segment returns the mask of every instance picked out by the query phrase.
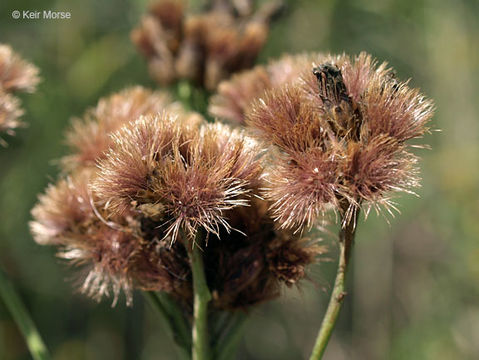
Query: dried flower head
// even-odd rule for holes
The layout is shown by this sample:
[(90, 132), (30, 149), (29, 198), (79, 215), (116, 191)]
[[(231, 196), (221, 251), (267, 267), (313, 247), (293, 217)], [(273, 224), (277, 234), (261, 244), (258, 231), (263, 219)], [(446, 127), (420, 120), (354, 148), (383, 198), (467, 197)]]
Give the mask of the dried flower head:
[(115, 226), (101, 220), (101, 215), (96, 213), (95, 201), (88, 188), (89, 179), (94, 175), (94, 171), (86, 169), (61, 180), (55, 185), (50, 185), (45, 194), (39, 197), (39, 202), (31, 212), (36, 221), (31, 223), (31, 231), (36, 241), (41, 244), (60, 246), (59, 257), (69, 260), (74, 264), (87, 267), (87, 274), (81, 290), (98, 299), (112, 291), (116, 300), (121, 289), (124, 289), (129, 295), (131, 286), (131, 280), (127, 271), (127, 264), (125, 260), (133, 251), (132, 246), (136, 239), (132, 232), (124, 232), (119, 225)]
[[(23, 110), (20, 107), (20, 100), (11, 94), (18, 91), (29, 92), (33, 92), (39, 82), (38, 71), (36, 67), (22, 59), (19, 55), (14, 52), (9, 45), (0, 44), (0, 133), (4, 132), (10, 135), (14, 135), (14, 130), (23, 124), (19, 119), (23, 114)], [(6, 145), (6, 143), (0, 137), (0, 145)]]
[(277, 13), (280, 6), (275, 2), (266, 3), (257, 12), (253, 14), (251, 2), (218, 0), (204, 13), (193, 15), (186, 14), (184, 2), (180, 0), (160, 0), (152, 5), (148, 15), (144, 17), (140, 26), (133, 30), (131, 37), (140, 52), (148, 59), (150, 72), (153, 78), (161, 84), (167, 84), (179, 78), (191, 79), (210, 90), (215, 89), (218, 83), (234, 72), (251, 67), (259, 52), (265, 44), (268, 32), (268, 24), (272, 16)]
[(250, 70), (246, 70), (240, 73), (233, 75), (230, 79), (222, 81), (218, 87), (218, 92), (211, 98), (208, 110), (214, 116), (227, 121), (233, 124), (241, 125), (245, 125), (245, 114), (255, 99), (259, 97), (267, 90), (279, 87), (284, 84), (289, 82), (298, 80), (299, 75), (316, 61), (322, 57), (327, 58), (320, 54), (302, 54), (298, 55), (284, 55), (279, 60), (270, 61), (267, 66), (259, 65)]
[(18, 98), (10, 94), (0, 91), (0, 132), (5, 132), (10, 135), (13, 135), (13, 130), (21, 125), (21, 122), (17, 119), (23, 114), (23, 110), (20, 107), (20, 102)]
[(179, 230), (183, 228), (193, 237), (199, 227), (217, 235), (221, 226), (230, 227), (223, 217), (223, 212), (236, 206), (243, 206), (247, 204), (247, 184), (256, 178), (261, 169), (256, 159), (258, 152), (254, 143), (236, 131), (231, 131), (221, 124), (207, 125), (198, 129), (177, 121), (168, 114), (164, 112), (161, 116), (154, 118), (142, 118), (124, 129), (113, 137), (115, 142), (104, 161), (99, 164), (100, 174), (94, 188), (101, 198), (105, 200), (112, 211), (121, 214), (135, 207), (142, 212), (158, 209), (158, 216), (163, 218), (167, 234), (171, 234), (173, 242), (177, 237)]
[(256, 101), (248, 115), (248, 123), (262, 140), (276, 148), (276, 156), (270, 159), (268, 169), (269, 188), (265, 195), (273, 202), (272, 210), (275, 217), (283, 226), (301, 228), (304, 224), (311, 225), (319, 214), (330, 208), (345, 211), (340, 205), (344, 199), (351, 205), (347, 212), (353, 214), (351, 207), (366, 206), (367, 213), (372, 206), (377, 208), (383, 204), (388, 210), (393, 206), (389, 199), (393, 191), (410, 191), (419, 185), (416, 165), (417, 159), (411, 152), (407, 140), (421, 136), (428, 130), (426, 126), (433, 113), (433, 104), (416, 90), (408, 87), (407, 83), (396, 80), (392, 70), (384, 63), (378, 66), (369, 54), (362, 53), (352, 59), (345, 55), (328, 57), (326, 62), (323, 57), (311, 68), (307, 68), (298, 81), (266, 92), (262, 98)]
[(145, 240), (141, 222), (132, 216), (116, 217), (105, 220), (108, 215), (102, 208), (96, 197), (89, 189), (89, 184), (96, 176), (94, 168), (84, 168), (59, 181), (56, 185), (50, 185), (45, 194), (39, 197), (39, 202), (31, 212), (35, 220), (31, 224), (31, 231), (38, 244), (53, 245), (60, 247), (58, 256), (85, 269), (85, 273), (81, 291), (98, 300), (105, 296), (112, 294), (116, 304), (121, 289), (126, 293), (127, 303), (131, 303), (133, 288), (164, 290), (171, 291), (185, 291), (180, 285), (176, 286), (176, 278), (170, 273), (172, 269), (177, 270), (178, 276), (185, 276), (182, 272), (187, 263), (183, 264), (171, 255), (172, 249), (161, 247), (157, 239)]
[(72, 169), (54, 185), (50, 185), (33, 210), (32, 234), (38, 243), (60, 247), (59, 256), (84, 269), (82, 291), (95, 299), (113, 294), (115, 304), (122, 289), (131, 303), (132, 289), (164, 291), (175, 297), (188, 309), (192, 308), (192, 278), (188, 252), (193, 234), (200, 228), (207, 236), (208, 242), (203, 248), (203, 258), (208, 285), (214, 296), (213, 306), (218, 309), (244, 308), (279, 296), (281, 284), (293, 285), (306, 276), (306, 266), (317, 261), (324, 248), (284, 230), (276, 229), (268, 213), (268, 203), (259, 197), (262, 172), (258, 143), (237, 130), (231, 130), (226, 125), (192, 122), (171, 112), (164, 112), (155, 116), (141, 116), (136, 122), (127, 122), (114, 133), (106, 155), (100, 154), (96, 160), (98, 167), (86, 166)]
[(164, 111), (173, 111), (184, 120), (194, 122), (201, 121), (201, 116), (195, 113), (186, 113), (178, 103), (173, 103), (168, 93), (158, 91), (154, 92), (139, 86), (135, 86), (114, 94), (99, 101), (96, 107), (88, 110), (82, 119), (74, 119), (71, 127), (66, 135), (68, 144), (73, 151), (72, 155), (66, 157), (63, 161), (64, 168), (73, 168), (79, 166), (94, 166), (96, 161), (103, 157), (103, 153), (108, 149), (112, 141), (110, 135), (127, 123), (135, 121), (142, 115), (152, 115)]
[(39, 81), (38, 70), (35, 66), (22, 59), (19, 55), (14, 52), (10, 46), (4, 44), (0, 44), (0, 89), (6, 92), (13, 92), (17, 91), (30, 92), (34, 91)]

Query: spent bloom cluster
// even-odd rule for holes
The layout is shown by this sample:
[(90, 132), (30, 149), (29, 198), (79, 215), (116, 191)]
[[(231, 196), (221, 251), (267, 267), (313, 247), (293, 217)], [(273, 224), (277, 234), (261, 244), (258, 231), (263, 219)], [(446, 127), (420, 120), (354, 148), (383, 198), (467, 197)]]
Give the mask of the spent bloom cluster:
[[(9, 45), (0, 44), (0, 133), (4, 132), (12, 136), (15, 129), (23, 124), (18, 119), (23, 115), (23, 111), (20, 106), (20, 99), (12, 94), (17, 92), (33, 92), (39, 82), (38, 69), (33, 65), (22, 59), (19, 55), (15, 53)], [(6, 144), (0, 137), (0, 144)]]
[[(206, 277), (215, 308), (226, 309), (244, 307), (273, 298), (279, 294), (281, 284), (292, 285), (306, 276), (305, 266), (316, 261), (324, 248), (287, 230), (276, 229), (268, 211), (268, 202), (259, 197), (263, 172), (261, 157), (262, 151), (257, 142), (239, 130), (232, 130), (227, 125), (206, 123), (198, 114), (189, 113), (169, 101), (165, 94), (136, 87), (100, 100), (96, 108), (87, 111), (83, 120), (75, 120), (67, 139), (74, 153), (63, 160), (64, 174), (56, 184), (50, 185), (33, 210), (32, 232), (37, 243), (60, 247), (59, 256), (85, 269), (82, 291), (97, 299), (113, 293), (115, 303), (121, 290), (125, 292), (130, 303), (132, 289), (164, 291), (172, 295), (188, 308), (192, 308), (192, 273), (188, 253), (190, 246), (201, 246)], [(204, 240), (199, 240), (198, 234), (204, 234)]]
[(307, 54), (291, 55), (287, 54), (276, 60), (270, 60), (267, 65), (257, 65), (252, 69), (243, 71), (234, 75), (229, 79), (222, 81), (218, 86), (217, 93), (211, 97), (208, 109), (211, 115), (234, 125), (244, 126), (246, 122), (246, 114), (255, 99), (259, 98), (265, 91), (295, 80), (315, 61), (319, 59), (321, 55), (314, 53)]
[[(229, 314), (221, 314), (223, 325), (209, 326), (219, 311), (243, 309), (278, 296), (283, 286), (291, 286), (308, 277), (307, 266), (318, 262), (325, 251), (312, 227), (324, 223), (324, 215), (329, 209), (340, 215), (338, 270), (330, 301), (311, 359), (320, 358), (336, 321), (345, 291), (345, 276), (355, 235), (356, 222), (360, 209), (395, 210), (392, 194), (399, 191), (412, 192), (419, 184), (417, 160), (409, 140), (425, 135), (434, 104), (406, 82), (400, 82), (386, 63), (380, 64), (365, 52), (355, 56), (310, 53), (286, 56), (252, 68), (267, 39), (270, 21), (282, 6), (280, 1), (263, 1), (257, 8), (254, 0), (213, 0), (198, 13), (187, 12), (185, 0), (159, 0), (153, 3), (137, 28), (131, 32), (131, 40), (147, 60), (150, 74), (162, 87), (178, 81), (176, 89), (185, 105), (205, 109), (205, 99), (215, 90), (208, 103), (208, 114), (227, 123), (209, 123), (202, 115), (186, 110), (167, 93), (133, 86), (101, 100), (72, 123), (65, 136), (71, 153), (60, 160), (61, 177), (41, 194), (32, 212), (31, 233), (38, 244), (58, 247), (58, 256), (78, 268), (83, 282), (80, 290), (96, 300), (111, 295), (115, 305), (122, 291), (131, 305), (133, 290), (168, 293), (177, 304), (151, 293), (156, 305), (178, 333), (178, 344), (190, 351), (193, 359), (224, 358), (232, 349), (242, 322)], [(0, 46), (0, 131), (17, 126), (18, 103), (6, 93), (15, 90), (32, 91), (38, 79), (36, 69), (11, 54), (11, 49)], [(208, 332), (214, 328), (218, 338), (210, 341)], [(190, 322), (191, 337), (182, 330)]]
[(362, 53), (355, 57), (320, 55), (295, 81), (267, 90), (251, 107), (247, 114), (247, 123), (261, 140), (272, 147), (272, 155), (268, 161), (267, 179), (268, 185), (265, 195), (273, 204), (271, 208), (274, 217), (286, 228), (300, 228), (304, 225), (311, 226), (318, 217), (328, 209), (339, 210), (347, 222), (360, 206), (365, 206), (367, 215), (372, 206), (379, 210), (382, 204), (388, 211), (395, 208), (390, 198), (393, 192), (402, 191), (410, 192), (419, 185), (417, 159), (407, 141), (421, 136), (428, 131), (427, 124), (433, 113), (433, 103), (407, 84), (396, 79), (393, 71), (385, 63), (379, 64), (369, 55)]
[(160, 0), (151, 5), (149, 12), (143, 19), (139, 27), (133, 30), (131, 37), (140, 52), (147, 58), (150, 72), (153, 78), (161, 84), (167, 84), (177, 79), (189, 79), (210, 90), (214, 90), (220, 81), (227, 78), (233, 73), (252, 66), (259, 52), (266, 42), (270, 19), (279, 11), (281, 3), (275, 2), (266, 3), (254, 13), (252, 1), (244, 1), (216, 0), (203, 12), (196, 14), (188, 14), (185, 9), (185, 2), (180, 0)]

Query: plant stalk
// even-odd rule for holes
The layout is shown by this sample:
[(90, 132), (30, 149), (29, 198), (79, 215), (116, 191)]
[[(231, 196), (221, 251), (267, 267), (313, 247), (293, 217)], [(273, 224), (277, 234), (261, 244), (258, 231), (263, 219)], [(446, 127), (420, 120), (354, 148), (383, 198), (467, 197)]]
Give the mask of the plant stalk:
[(209, 340), (208, 317), (208, 304), (211, 299), (211, 294), (207, 284), (204, 270), (202, 252), (199, 247), (199, 243), (196, 242), (190, 245), (189, 254), (193, 278), (194, 304), (192, 335), (192, 339), (193, 343), (192, 348), (192, 356), (193, 360), (209, 360), (211, 357), (211, 353)]
[(359, 214), (359, 209), (355, 209), (353, 214), (350, 216), (348, 221), (344, 222), (349, 203), (343, 201), (341, 216), (341, 229), (339, 233), (339, 261), (333, 290), (332, 291), (327, 309), (325, 314), (309, 360), (318, 360), (322, 359), (324, 353), (335, 326), (342, 304), (347, 293), (345, 289), (346, 276), (355, 235), (357, 219)]
[(34, 360), (50, 360), (50, 356), (46, 347), (36, 327), (27, 310), (23, 304), (19, 296), (16, 292), (13, 286), (1, 269), (0, 272), (0, 295), (3, 299), (8, 309), (26, 341), (27, 346)]

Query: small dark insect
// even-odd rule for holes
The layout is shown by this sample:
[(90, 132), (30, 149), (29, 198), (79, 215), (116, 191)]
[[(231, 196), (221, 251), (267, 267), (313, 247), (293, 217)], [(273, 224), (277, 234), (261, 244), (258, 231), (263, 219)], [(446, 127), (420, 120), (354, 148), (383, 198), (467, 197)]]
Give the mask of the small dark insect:
[(361, 123), (361, 115), (358, 106), (347, 93), (347, 89), (342, 76), (341, 70), (336, 66), (330, 63), (326, 63), (312, 69), (313, 73), (316, 77), (318, 81), (319, 95), (324, 106), (324, 110), (327, 117), (327, 121), (334, 134), (341, 138), (349, 137), (354, 140), (359, 140)]
[(329, 63), (325, 63), (313, 69), (313, 74), (318, 78), (319, 92), (319, 96), (325, 105), (339, 105), (343, 101), (350, 102), (346, 87), (342, 75), (341, 70), (336, 66)]

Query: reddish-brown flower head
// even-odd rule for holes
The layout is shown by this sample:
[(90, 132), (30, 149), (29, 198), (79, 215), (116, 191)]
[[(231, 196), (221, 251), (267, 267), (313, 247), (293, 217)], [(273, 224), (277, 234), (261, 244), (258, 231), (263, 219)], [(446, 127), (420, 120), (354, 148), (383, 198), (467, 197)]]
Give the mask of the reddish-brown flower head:
[(421, 136), (428, 130), (426, 126), (433, 113), (433, 104), (416, 90), (397, 80), (385, 63), (378, 65), (368, 54), (362, 53), (352, 59), (345, 55), (320, 57), (314, 66), (305, 69), (299, 80), (268, 91), (253, 104), (246, 120), (261, 140), (277, 148), (280, 153), (268, 161), (269, 187), (265, 194), (273, 203), (272, 212), (284, 227), (300, 227), (305, 224), (311, 225), (318, 214), (330, 207), (339, 209), (340, 200), (345, 199), (355, 207), (364, 204), (368, 207), (382, 205), (389, 206), (390, 194), (395, 191), (409, 191), (419, 185), (416, 166), (417, 158), (410, 153), (406, 140)]
[(23, 110), (20, 107), (20, 102), (18, 98), (10, 94), (4, 92), (0, 90), (0, 132), (5, 132), (9, 134), (13, 134), (13, 130), (21, 125), (21, 122), (17, 119), (23, 114)]
[(89, 188), (96, 175), (95, 168), (84, 168), (71, 174), (54, 185), (50, 185), (45, 194), (39, 197), (39, 202), (31, 212), (35, 220), (31, 224), (31, 231), (36, 241), (41, 244), (59, 246), (58, 256), (84, 269), (85, 274), (81, 291), (98, 300), (105, 296), (113, 295), (115, 305), (121, 290), (125, 292), (128, 303), (131, 303), (133, 288), (163, 290), (173, 292), (190, 292), (182, 285), (175, 286), (175, 277), (170, 271), (178, 269), (177, 275), (185, 276), (185, 263), (174, 264), (170, 250), (158, 243), (146, 240), (142, 222), (130, 215), (124, 216), (111, 216), (104, 210), (104, 206)]
[(245, 115), (254, 100), (259, 97), (267, 90), (276, 88), (286, 83), (298, 80), (300, 74), (314, 62), (321, 58), (326, 59), (326, 56), (319, 54), (301, 54), (296, 56), (288, 55), (284, 55), (279, 60), (270, 61), (267, 66), (259, 65), (253, 68), (234, 75), (229, 79), (221, 82), (218, 87), (218, 93), (211, 98), (209, 106), (209, 111), (211, 115), (234, 124), (241, 125), (245, 125)]
[(223, 212), (234, 207), (247, 205), (248, 189), (249, 183), (255, 180), (261, 170), (257, 159), (258, 151), (253, 141), (236, 131), (232, 131), (220, 124), (206, 125), (199, 129), (180, 122), (166, 112), (155, 118), (142, 118), (135, 123), (126, 127), (114, 136), (114, 143), (105, 160), (99, 163), (100, 175), (94, 189), (115, 213), (121, 214), (135, 207), (141, 212), (157, 209), (158, 216), (164, 218), (164, 225), (174, 242), (180, 229), (184, 229), (193, 236), (199, 227), (217, 235), (220, 226), (230, 227), (223, 217)]
[(279, 223), (282, 229), (296, 225), (306, 225), (310, 228), (324, 212), (338, 205), (337, 193), (343, 189), (337, 170), (338, 165), (337, 154), (333, 151), (324, 151), (320, 148), (314, 147), (302, 152), (295, 152), (289, 156), (275, 151), (275, 162), (268, 167), (269, 173), (265, 176), (266, 182), (266, 196), (272, 201), (271, 210), (273, 216)]
[(19, 55), (14, 52), (10, 46), (2, 44), (0, 44), (0, 90), (7, 92), (13, 92), (17, 91), (30, 92), (34, 91), (39, 81), (38, 70), (35, 66), (22, 59)]
[[(0, 44), (0, 133), (5, 132), (10, 135), (14, 135), (14, 130), (23, 124), (19, 119), (23, 115), (23, 111), (20, 107), (20, 100), (11, 94), (19, 91), (26, 92), (33, 92), (39, 82), (38, 71), (36, 67), (22, 59), (19, 55), (14, 52), (9, 45)], [(0, 145), (5, 145), (5, 141), (0, 138)]]
[(259, 52), (265, 44), (268, 32), (268, 22), (279, 8), (277, 3), (267, 3), (253, 15), (252, 7), (244, 2), (230, 1), (216, 1), (208, 11), (195, 15), (186, 14), (183, 0), (161, 0), (152, 5), (148, 15), (144, 17), (140, 26), (132, 32), (131, 36), (133, 41), (143, 55), (148, 59), (150, 72), (153, 78), (163, 85), (180, 78), (191, 79), (210, 90), (215, 89), (218, 83), (234, 72), (251, 67)]
[(100, 100), (95, 108), (89, 109), (82, 119), (74, 119), (71, 127), (66, 135), (68, 144), (75, 154), (66, 157), (63, 161), (64, 167), (94, 166), (96, 161), (103, 157), (103, 153), (108, 149), (111, 143), (111, 134), (130, 122), (137, 120), (142, 115), (154, 115), (162, 111), (174, 111), (177, 115), (191, 122), (201, 121), (201, 116), (195, 113), (186, 113), (178, 103), (173, 103), (169, 95), (164, 92), (156, 92), (137, 86), (122, 91)]
[(55, 245), (60, 247), (59, 256), (70, 261), (74, 264), (87, 267), (87, 274), (81, 290), (98, 299), (113, 290), (115, 303), (121, 289), (131, 296), (131, 280), (126, 259), (133, 253), (135, 245), (135, 235), (131, 230), (127, 230), (117, 223), (109, 223), (102, 219), (101, 215), (96, 208), (95, 198), (88, 189), (89, 180), (94, 176), (94, 170), (85, 169), (61, 180), (55, 185), (50, 185), (45, 194), (40, 196), (39, 202), (31, 212), (36, 221), (31, 223), (32, 234), (38, 243)]

